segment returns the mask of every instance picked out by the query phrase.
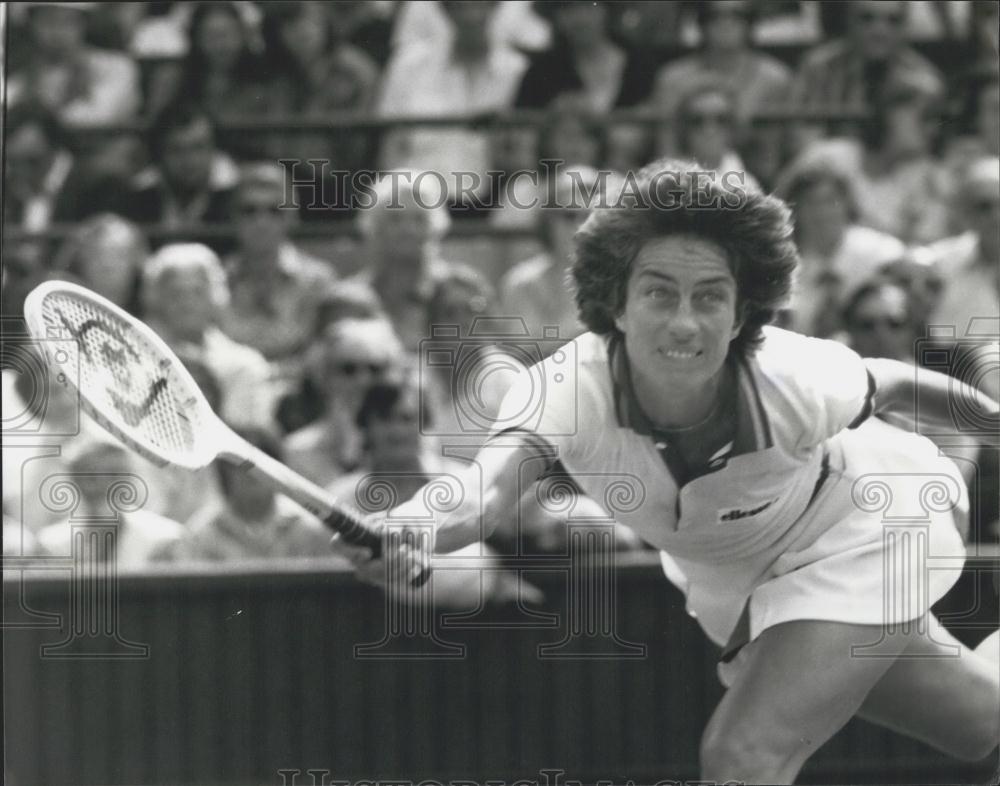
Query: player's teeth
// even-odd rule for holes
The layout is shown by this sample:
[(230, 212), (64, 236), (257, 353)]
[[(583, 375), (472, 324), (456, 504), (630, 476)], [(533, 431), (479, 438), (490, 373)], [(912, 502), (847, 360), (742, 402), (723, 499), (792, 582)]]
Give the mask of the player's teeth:
[(695, 352), (667, 351), (665, 354), (669, 357), (673, 358), (684, 359), (690, 359), (695, 357), (697, 353)]

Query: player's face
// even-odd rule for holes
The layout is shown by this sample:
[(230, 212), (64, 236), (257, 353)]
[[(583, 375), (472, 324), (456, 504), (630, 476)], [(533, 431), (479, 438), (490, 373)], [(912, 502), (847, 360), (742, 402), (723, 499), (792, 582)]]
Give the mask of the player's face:
[(632, 372), (664, 387), (694, 391), (703, 387), (708, 391), (724, 363), (731, 341), (738, 335), (740, 327), (737, 318), (737, 287), (723, 249), (709, 241), (687, 236), (669, 236), (648, 241), (637, 255), (627, 287), (625, 307), (615, 324), (623, 334)]

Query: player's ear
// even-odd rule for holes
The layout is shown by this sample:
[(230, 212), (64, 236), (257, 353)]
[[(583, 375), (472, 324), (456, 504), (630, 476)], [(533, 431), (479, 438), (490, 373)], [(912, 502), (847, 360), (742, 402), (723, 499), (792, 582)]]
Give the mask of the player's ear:
[(736, 311), (734, 323), (731, 330), (730, 341), (734, 340), (741, 332), (744, 324), (745, 318), (744, 309), (740, 306)]

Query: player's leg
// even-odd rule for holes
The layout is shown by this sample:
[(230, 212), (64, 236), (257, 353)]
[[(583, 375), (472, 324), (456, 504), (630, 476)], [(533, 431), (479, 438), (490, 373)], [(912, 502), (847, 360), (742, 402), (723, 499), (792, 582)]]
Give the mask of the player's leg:
[(851, 647), (881, 639), (881, 627), (821, 621), (794, 621), (770, 627), (749, 645), (746, 660), (713, 715), (702, 738), (702, 779), (723, 782), (732, 780), (753, 783), (792, 783), (804, 762), (857, 712), (869, 691), (893, 664), (892, 655), (902, 653), (908, 643), (890, 644), (897, 650), (882, 649), (883, 658), (852, 658)]
[[(979, 650), (973, 651), (961, 645), (938, 625), (933, 625), (929, 636), (922, 636), (914, 640), (902, 657), (895, 662), (869, 694), (859, 713), (862, 717), (918, 739), (961, 759), (977, 761), (990, 754), (1000, 743), (1000, 660), (992, 650), (996, 639), (987, 640)], [(954, 654), (956, 646), (960, 648), (958, 656)]]

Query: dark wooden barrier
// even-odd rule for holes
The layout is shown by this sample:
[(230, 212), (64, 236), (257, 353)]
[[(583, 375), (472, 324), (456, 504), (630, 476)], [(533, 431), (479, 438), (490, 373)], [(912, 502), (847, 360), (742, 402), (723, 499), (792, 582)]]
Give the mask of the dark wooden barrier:
[[(524, 627), (533, 620), (513, 607), (494, 608), (465, 621), (478, 627), (454, 627), (463, 620), (435, 618), (437, 642), (416, 638), (388, 643), (397, 658), (356, 658), (355, 645), (378, 644), (386, 633), (386, 607), (381, 594), (317, 563), (282, 564), (280, 572), (249, 569), (236, 573), (174, 572), (119, 579), (117, 633), (124, 655), (147, 644), (146, 658), (88, 659), (86, 644), (40, 652), (69, 638), (69, 573), (25, 571), (5, 562), (4, 712), (8, 777), (11, 784), (313, 784), (308, 768), (329, 772), (328, 780), (392, 779), (542, 781), (541, 769), (564, 769), (566, 779), (645, 783), (696, 778), (698, 737), (721, 691), (714, 672), (715, 651), (684, 612), (679, 595), (665, 583), (654, 555), (620, 556), (613, 627), (620, 642), (581, 635), (556, 652), (579, 657), (540, 657), (539, 648), (568, 638), (566, 572), (531, 572), (530, 580), (544, 589), (551, 627)], [(972, 782), (986, 778), (985, 766), (963, 764), (882, 729), (855, 720), (818, 753), (803, 774), (803, 782)], [(969, 640), (981, 639), (996, 622), (996, 563), (976, 560), (945, 606)], [(634, 656), (633, 644), (645, 645), (644, 657), (585, 658), (610, 650)], [(436, 650), (438, 657), (415, 657)]]

